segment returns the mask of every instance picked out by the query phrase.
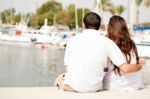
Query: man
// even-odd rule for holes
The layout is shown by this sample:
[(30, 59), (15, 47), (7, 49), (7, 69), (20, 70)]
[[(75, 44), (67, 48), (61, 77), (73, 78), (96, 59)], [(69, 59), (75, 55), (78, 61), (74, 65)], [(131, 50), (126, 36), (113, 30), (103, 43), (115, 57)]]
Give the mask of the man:
[(111, 60), (113, 64), (114, 64), (119, 67), (122, 71), (126, 73), (129, 72), (135, 72), (141, 69), (142, 65), (143, 64), (126, 64), (126, 61), (122, 53), (115, 43), (106, 37), (100, 35), (98, 31), (100, 27), (101, 21), (101, 20), (100, 16), (95, 13), (91, 12), (86, 14), (83, 21), (85, 29), (82, 31), (84, 32), (73, 37), (68, 41), (65, 53), (64, 64), (66, 68), (66, 72), (65, 75), (61, 75), (57, 78), (56, 85), (62, 89), (66, 91), (86, 92), (94, 92), (99, 91), (103, 89), (103, 86), (102, 81), (105, 74), (104, 69), (108, 64), (108, 60)]

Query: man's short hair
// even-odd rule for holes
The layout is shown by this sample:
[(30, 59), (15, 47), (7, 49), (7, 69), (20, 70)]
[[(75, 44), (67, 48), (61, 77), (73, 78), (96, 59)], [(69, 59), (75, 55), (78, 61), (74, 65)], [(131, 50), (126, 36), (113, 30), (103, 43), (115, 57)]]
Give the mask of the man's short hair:
[(88, 12), (90, 13), (87, 13), (84, 17), (83, 21), (86, 29), (94, 29), (98, 30), (100, 28), (101, 20), (100, 16), (97, 14), (93, 12)]

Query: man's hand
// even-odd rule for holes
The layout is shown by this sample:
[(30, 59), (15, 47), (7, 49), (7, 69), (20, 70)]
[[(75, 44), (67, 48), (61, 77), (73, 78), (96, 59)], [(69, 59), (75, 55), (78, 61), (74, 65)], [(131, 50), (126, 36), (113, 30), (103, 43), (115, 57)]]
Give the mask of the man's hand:
[(64, 65), (65, 71), (66, 72), (68, 72), (68, 65)]

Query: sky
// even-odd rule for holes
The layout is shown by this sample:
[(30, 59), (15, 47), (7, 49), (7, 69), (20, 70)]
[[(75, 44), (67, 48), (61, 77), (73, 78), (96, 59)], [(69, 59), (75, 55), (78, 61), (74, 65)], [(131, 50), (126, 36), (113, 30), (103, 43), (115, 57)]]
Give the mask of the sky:
[[(25, 13), (30, 12), (35, 12), (37, 8), (41, 6), (44, 2), (49, 1), (47, 0), (0, 0), (0, 11), (3, 11), (5, 9), (12, 8), (12, 7), (16, 9), (17, 12), (21, 12)], [(144, 5), (143, 7), (144, 4), (143, 3), (140, 7), (140, 14), (139, 18), (140, 18), (139, 22), (150, 22), (150, 7), (148, 8), (147, 9)], [(90, 8), (92, 10), (95, 8), (94, 5), (95, 0), (77, 0), (77, 7), (80, 8)], [(126, 9), (124, 13), (122, 15), (128, 22), (128, 5), (127, 1), (129, 0), (109, 0), (115, 5), (124, 5)], [(67, 8), (69, 4), (74, 4), (75, 2), (75, 0), (56, 0), (62, 3), (64, 9)], [(106, 20), (107, 23), (108, 21), (108, 20), (111, 16), (110, 14), (106, 14), (107, 17), (105, 18)]]

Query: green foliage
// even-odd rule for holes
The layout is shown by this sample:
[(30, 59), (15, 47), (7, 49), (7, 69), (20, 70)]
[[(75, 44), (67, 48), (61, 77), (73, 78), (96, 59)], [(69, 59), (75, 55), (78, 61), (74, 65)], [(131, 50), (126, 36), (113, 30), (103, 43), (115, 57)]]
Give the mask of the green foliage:
[(112, 7), (113, 9), (113, 5), (110, 0), (100, 0), (100, 3), (99, 8), (102, 8), (102, 10), (107, 11), (109, 11)]
[(60, 11), (56, 17), (58, 17), (56, 19), (58, 24), (66, 25), (70, 27), (71, 27), (71, 23), (72, 23), (71, 17), (68, 13), (67, 11), (62, 11), (61, 13)]
[[(82, 23), (83, 19), (83, 18), (86, 13), (90, 12), (90, 10), (89, 9), (80, 9), (76, 10), (78, 11), (78, 23), (79, 27), (83, 27), (82, 26), (83, 21)], [(83, 14), (83, 10), (84, 10), (84, 16)]]
[(16, 14), (13, 18), (13, 24), (19, 23), (21, 20), (21, 13)]
[(7, 21), (7, 20), (4, 12), (1, 12), (1, 20), (3, 24), (8, 22)]
[(135, 2), (138, 8), (140, 6), (143, 0), (135, 0)]
[(2, 12), (1, 13), (1, 19), (3, 24), (7, 23), (11, 23), (15, 13), (15, 9), (13, 8), (9, 9), (7, 9)]
[[(86, 13), (90, 12), (90, 9), (85, 8), (83, 9), (80, 8), (81, 9), (77, 9), (78, 21), (78, 26), (81, 27), (82, 27), (82, 24), (83, 18)], [(75, 5), (71, 5), (68, 9), (68, 11), (69, 13), (67, 14), (71, 15), (72, 21), (72, 27), (70, 28), (75, 28)], [(83, 11), (84, 10), (84, 14), (83, 16)]]
[(120, 15), (125, 11), (125, 7), (121, 5), (117, 6), (116, 10), (119, 15)]
[(113, 8), (109, 9), (109, 12), (113, 15), (115, 15), (117, 12), (116, 7), (111, 7)]
[(146, 0), (144, 3), (144, 4), (146, 7), (150, 7), (150, 0)]
[[(58, 24), (61, 24), (69, 26), (71, 29), (75, 28), (75, 5), (70, 5), (67, 9), (67, 10), (61, 12), (57, 15), (57, 19), (56, 19)], [(78, 23), (79, 27), (82, 27), (82, 20), (84, 16), (83, 15), (82, 11), (83, 9), (77, 9), (78, 14), (77, 12), (78, 18)], [(84, 9), (84, 15), (85, 14), (91, 11), (88, 9)]]
[(69, 27), (72, 28), (70, 29), (75, 28), (75, 4), (74, 6), (73, 4), (69, 6), (67, 10), (67, 14), (71, 17)]
[(62, 10), (62, 6), (61, 3), (59, 3), (55, 1), (47, 1), (47, 2), (43, 4), (40, 8), (37, 9), (37, 14), (44, 14), (50, 11), (50, 10), (54, 13), (56, 13)]
[(37, 14), (32, 14), (31, 17), (31, 26), (35, 28), (39, 28), (38, 23), (38, 18)]
[(117, 6), (115, 6), (112, 2), (111, 4), (111, 0), (100, 0), (99, 9), (103, 10), (104, 11), (108, 11), (113, 15), (117, 14), (120, 15), (125, 11), (125, 7), (121, 5)]
[[(42, 5), (42, 6), (37, 9), (36, 13), (29, 13), (25, 15), (24, 15), (20, 13), (15, 13), (15, 10), (13, 9), (4, 10), (1, 14), (2, 23), (10, 23), (11, 20), (13, 20), (13, 24), (19, 23), (22, 20), (26, 22), (30, 18), (28, 25), (29, 26), (36, 28), (38, 28), (39, 29), (44, 23), (45, 18), (49, 19), (48, 20), (48, 25), (52, 25), (56, 23), (56, 24), (60, 24), (69, 26), (71, 29), (75, 28), (75, 5), (73, 4), (69, 5), (69, 7), (68, 8), (63, 10), (61, 3), (55, 2), (57, 1), (51, 0), (53, 1), (48, 1)], [(83, 13), (85, 14), (91, 10), (85, 8), (84, 11), (80, 8), (81, 9), (77, 9), (78, 19), (78, 23), (79, 27), (82, 27)]]
[[(38, 8), (36, 12), (37, 12), (36, 15), (32, 16), (32, 21), (33, 21), (31, 25), (37, 27), (35, 28), (40, 28), (44, 23), (45, 18), (49, 19), (48, 20), (48, 25), (50, 25), (54, 24), (56, 18), (54, 17), (58, 16), (56, 15), (62, 11), (62, 7), (61, 3), (59, 3), (55, 1), (47, 1), (47, 2), (43, 4), (40, 8)], [(36, 18), (36, 22), (35, 20)]]

